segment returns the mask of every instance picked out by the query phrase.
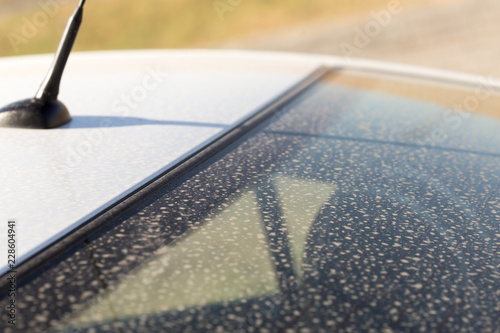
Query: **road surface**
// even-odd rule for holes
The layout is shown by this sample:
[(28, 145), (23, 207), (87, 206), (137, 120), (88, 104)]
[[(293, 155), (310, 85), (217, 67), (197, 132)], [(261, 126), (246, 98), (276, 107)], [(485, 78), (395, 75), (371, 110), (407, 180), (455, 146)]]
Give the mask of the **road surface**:
[[(254, 36), (224, 43), (217, 47), (232, 48), (308, 52), (343, 56), (347, 56), (405, 63), (466, 72), (500, 78), (500, 0), (454, 0), (422, 5), (413, 5), (407, 0), (401, 0), (402, 7), (400, 12), (392, 14), (388, 23), (381, 19), (377, 21), (371, 13), (357, 17), (335, 22), (327, 21), (306, 25), (292, 29), (273, 32), (266, 35)], [(373, 36), (368, 43), (358, 36), (360, 32), (371, 27)], [(356, 48), (357, 53), (352, 51), (348, 45)], [(364, 47), (356, 47), (356, 41)], [(379, 25), (379, 32), (375, 25), (378, 21)]]

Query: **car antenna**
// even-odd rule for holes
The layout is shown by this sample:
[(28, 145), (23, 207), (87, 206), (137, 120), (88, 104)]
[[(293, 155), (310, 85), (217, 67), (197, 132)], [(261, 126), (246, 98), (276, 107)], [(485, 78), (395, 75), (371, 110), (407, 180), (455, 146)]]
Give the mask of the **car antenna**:
[(72, 119), (65, 105), (61, 102), (57, 100), (61, 78), (68, 58), (70, 54), (81, 24), (83, 15), (83, 7), (86, 0), (80, 0), (79, 4), (69, 19), (68, 23), (57, 50), (54, 60), (46, 77), (34, 98), (25, 99), (8, 105), (0, 109), (0, 127), (46, 129), (57, 127), (65, 124)]

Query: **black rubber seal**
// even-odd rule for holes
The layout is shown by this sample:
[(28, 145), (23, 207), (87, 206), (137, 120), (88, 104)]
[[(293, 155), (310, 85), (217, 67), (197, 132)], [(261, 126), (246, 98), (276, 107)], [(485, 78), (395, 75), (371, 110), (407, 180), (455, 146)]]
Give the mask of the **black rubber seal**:
[[(45, 265), (55, 261), (76, 246), (98, 231), (124, 214), (129, 210), (185, 174), (192, 170), (243, 136), (279, 111), (281, 107), (293, 101), (332, 71), (331, 68), (322, 66), (315, 70), (304, 79), (269, 103), (259, 111), (222, 134), (215, 140), (170, 168), (154, 179), (145, 184), (140, 188), (83, 223), (69, 234), (55, 241), (21, 263), (17, 268), (17, 281), (18, 285), (29, 279), (34, 275), (38, 274)], [(0, 279), (0, 290), (2, 294), (9, 288), (7, 279)]]

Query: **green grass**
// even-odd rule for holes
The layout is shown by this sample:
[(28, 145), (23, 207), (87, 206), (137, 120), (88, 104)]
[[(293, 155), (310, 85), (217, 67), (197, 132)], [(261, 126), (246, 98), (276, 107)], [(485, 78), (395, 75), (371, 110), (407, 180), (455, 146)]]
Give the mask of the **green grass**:
[[(84, 22), (74, 50), (77, 50), (202, 47), (209, 46), (224, 40), (253, 33), (258, 33), (324, 18), (338, 18), (385, 7), (389, 0), (243, 0), (230, 11), (226, 11), (222, 21), (214, 6), (214, 0), (105, 0), (98, 1), (88, 0), (86, 4)], [(26, 20), (33, 22), (33, 16), (44, 12), (35, 0), (0, 0), (0, 56), (54, 52), (68, 18), (78, 1), (67, 2), (47, 24), (38, 28), (38, 32), (32, 38), (27, 38), (14, 49), (11, 39), (14, 35), (23, 36), (22, 30)], [(31, 2), (32, 6), (22, 6), (27, 1)], [(215, 0), (230, 3), (231, 0)]]

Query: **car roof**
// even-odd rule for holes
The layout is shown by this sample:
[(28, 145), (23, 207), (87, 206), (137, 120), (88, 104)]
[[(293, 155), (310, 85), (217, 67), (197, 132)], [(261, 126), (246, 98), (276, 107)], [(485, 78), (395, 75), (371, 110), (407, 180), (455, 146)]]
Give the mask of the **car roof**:
[[(422, 69), (321, 56), (249, 52), (192, 50), (194, 51), (144, 51), (77, 53), (72, 55), (64, 76), (59, 99), (66, 104), (74, 119), (68, 124), (52, 130), (4, 129), (0, 131), (0, 153), (3, 157), (0, 166), (0, 211), (16, 215), (3, 217), (17, 220), (17, 232), (22, 243), (18, 251), (21, 261), (64, 236), (92, 217), (130, 194), (199, 149), (218, 138), (286, 92), (323, 64), (360, 69), (379, 70), (394, 74), (403, 73), (407, 76), (438, 79), (444, 82), (460, 83), (474, 86), (481, 78)], [(44, 55), (1, 59), (0, 106), (34, 95), (53, 57)]]
[[(0, 211), (16, 215), (7, 217), (18, 220), (18, 234), (22, 241), (19, 255), (24, 256), (63, 234), (148, 181), (184, 157), (226, 131), (243, 118), (254, 112), (301, 80), (317, 66), (314, 62), (306, 63), (275, 61), (262, 61), (256, 62), (234, 58), (223, 60), (160, 52), (114, 54), (74, 54), (66, 70), (59, 99), (65, 103), (74, 119), (69, 123), (54, 130), (2, 129), (0, 133), (0, 154), (4, 157), (0, 167), (1, 196)], [(33, 95), (50, 61), (50, 55), (1, 60), (2, 76), (0, 105)]]

